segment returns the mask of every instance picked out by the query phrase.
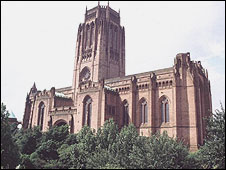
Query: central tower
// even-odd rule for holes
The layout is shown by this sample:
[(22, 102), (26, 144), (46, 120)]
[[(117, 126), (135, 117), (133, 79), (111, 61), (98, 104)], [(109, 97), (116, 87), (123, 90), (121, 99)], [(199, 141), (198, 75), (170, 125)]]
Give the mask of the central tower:
[(84, 84), (88, 82), (98, 82), (103, 79), (106, 79), (125, 76), (125, 32), (124, 28), (120, 24), (120, 12), (117, 12), (109, 7), (109, 5), (103, 6), (98, 4), (98, 6), (89, 10), (86, 9), (85, 18), (84, 23), (79, 25), (77, 36), (76, 49), (75, 61), (74, 66), (73, 83), (72, 88), (76, 94), (78, 88), (80, 84)]

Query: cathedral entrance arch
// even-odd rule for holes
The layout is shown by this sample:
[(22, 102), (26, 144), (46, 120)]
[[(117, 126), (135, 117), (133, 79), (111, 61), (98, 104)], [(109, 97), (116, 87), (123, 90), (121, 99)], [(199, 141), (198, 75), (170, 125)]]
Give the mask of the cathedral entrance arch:
[(54, 126), (58, 126), (67, 125), (67, 122), (65, 120), (61, 119), (59, 120), (57, 120), (54, 124)]

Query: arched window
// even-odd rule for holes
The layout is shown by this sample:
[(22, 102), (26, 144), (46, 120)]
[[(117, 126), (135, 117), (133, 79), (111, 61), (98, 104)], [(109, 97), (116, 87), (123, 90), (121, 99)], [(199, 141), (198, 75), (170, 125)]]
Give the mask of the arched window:
[(67, 122), (65, 120), (61, 119), (59, 120), (57, 120), (54, 124), (54, 126), (62, 126), (67, 125)]
[(129, 106), (127, 101), (124, 101), (123, 104), (123, 125), (128, 125), (129, 123)]
[(141, 103), (140, 107), (141, 109), (141, 123), (144, 123), (142, 124), (147, 123), (148, 123), (148, 109), (146, 100), (143, 100)]
[(91, 75), (90, 70), (88, 67), (84, 67), (80, 73), (80, 82), (87, 82), (90, 78)]
[(43, 126), (44, 114), (44, 110), (45, 106), (43, 102), (42, 101), (39, 105), (38, 116), (38, 124), (36, 125), (40, 126), (41, 130), (43, 130)]
[(92, 99), (88, 96), (86, 96), (83, 102), (83, 125), (91, 126), (91, 121), (92, 107)]
[(169, 103), (168, 99), (164, 97), (161, 101), (161, 122), (169, 122)]

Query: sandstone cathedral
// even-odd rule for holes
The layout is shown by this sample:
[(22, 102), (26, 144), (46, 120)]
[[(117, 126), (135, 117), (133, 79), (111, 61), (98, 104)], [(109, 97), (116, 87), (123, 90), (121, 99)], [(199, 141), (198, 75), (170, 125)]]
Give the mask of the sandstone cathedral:
[(168, 135), (172, 137), (177, 137), (184, 140), (191, 150), (197, 150), (198, 146), (203, 144), (203, 140), (205, 135), (206, 121), (202, 118), (209, 116), (212, 108), (211, 99), (210, 83), (207, 71), (202, 66), (200, 61), (197, 62), (190, 59), (190, 53), (180, 53), (175, 56), (173, 67), (142, 73), (131, 75), (125, 75), (125, 29), (120, 24), (120, 13), (110, 8), (109, 5), (103, 6), (98, 4), (98, 6), (89, 10), (86, 10), (84, 23), (80, 24), (78, 28), (76, 47), (76, 53), (74, 61), (73, 79), (72, 86), (56, 89), (53, 87), (49, 90), (38, 91), (35, 84), (34, 84), (26, 98), (25, 109), (23, 120), (23, 128), (31, 128), (39, 125), (42, 131), (47, 131), (51, 126), (58, 125), (69, 125), (70, 133), (78, 133), (81, 128), (85, 125), (89, 126), (93, 129), (97, 129), (102, 126), (107, 119), (111, 118), (117, 123), (120, 128), (131, 123), (135, 125), (140, 135), (150, 136), (153, 133), (167, 131)]

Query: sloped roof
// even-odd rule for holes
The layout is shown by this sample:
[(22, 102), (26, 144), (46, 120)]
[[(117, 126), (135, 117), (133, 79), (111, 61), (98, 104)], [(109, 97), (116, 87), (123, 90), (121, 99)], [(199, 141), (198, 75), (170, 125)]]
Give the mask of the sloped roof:
[(11, 111), (9, 115), (9, 118), (16, 118), (15, 114)]

